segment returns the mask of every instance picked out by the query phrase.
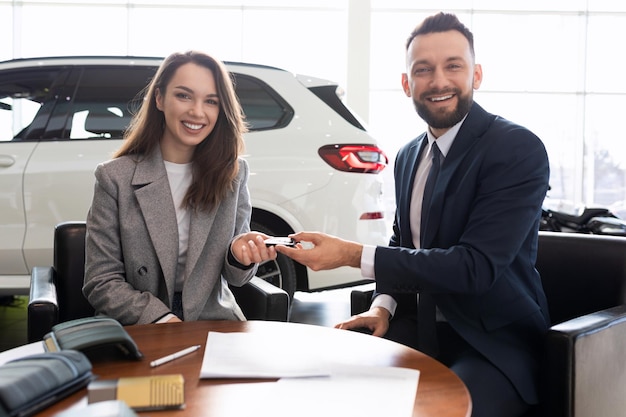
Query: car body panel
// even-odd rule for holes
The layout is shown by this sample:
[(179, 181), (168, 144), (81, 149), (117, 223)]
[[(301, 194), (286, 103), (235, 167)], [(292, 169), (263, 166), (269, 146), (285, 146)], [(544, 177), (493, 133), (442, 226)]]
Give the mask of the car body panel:
[(0, 206), (2, 210), (0, 221), (0, 263), (2, 270), (2, 275), (8, 275), (23, 274), (26, 270), (22, 249), (22, 244), (24, 239), (26, 224), (23, 191), (23, 176), (28, 160), (36, 147), (38, 143), (7, 143), (0, 146)]
[[(241, 85), (252, 81), (276, 95), (276, 113), (281, 107), (287, 117), (275, 126), (263, 126), (263, 107), (259, 112), (260, 128), (254, 128), (245, 135), (245, 157), (250, 167), (249, 187), (253, 209), (266, 212), (282, 231), (316, 230), (374, 245), (387, 243), (388, 223), (385, 219), (359, 220), (363, 213), (374, 212), (383, 213), (382, 178), (379, 174), (343, 172), (331, 167), (318, 154), (318, 148), (330, 144), (377, 144), (376, 140), (365, 130), (350, 124), (303, 85), (308, 87), (332, 85), (329, 81), (294, 74), (275, 68), (246, 64), (226, 63)], [(62, 77), (47, 94), (55, 97), (39, 111), (46, 114), (41, 124), (42, 137), (0, 138), (0, 292), (25, 293), (28, 289), (28, 275), (33, 267), (52, 264), (52, 244), (54, 226), (64, 221), (85, 219), (93, 196), (94, 170), (98, 163), (108, 160), (121, 143), (121, 136), (84, 139), (94, 132), (88, 130), (85, 119), (93, 111), (66, 113), (66, 107), (77, 101), (74, 83), (82, 82), (83, 68), (92, 65), (101, 66), (110, 65), (117, 70), (125, 67), (142, 67), (147, 63), (156, 68), (162, 60), (158, 58), (124, 57), (63, 57), (13, 61), (0, 64), (0, 84), (3, 72), (9, 68), (54, 67)], [(303, 287), (310, 290), (341, 286), (361, 281), (359, 270), (351, 268), (341, 268), (335, 271), (317, 272), (307, 270), (308, 282)], [(115, 91), (102, 91), (103, 100), (111, 99), (112, 113), (127, 111), (114, 103)]]

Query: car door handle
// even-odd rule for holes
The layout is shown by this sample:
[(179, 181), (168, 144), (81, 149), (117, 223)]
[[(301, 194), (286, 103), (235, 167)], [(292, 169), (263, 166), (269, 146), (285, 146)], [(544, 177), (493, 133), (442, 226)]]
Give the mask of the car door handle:
[(0, 155), (0, 167), (9, 167), (13, 165), (16, 162), (15, 158), (9, 155)]

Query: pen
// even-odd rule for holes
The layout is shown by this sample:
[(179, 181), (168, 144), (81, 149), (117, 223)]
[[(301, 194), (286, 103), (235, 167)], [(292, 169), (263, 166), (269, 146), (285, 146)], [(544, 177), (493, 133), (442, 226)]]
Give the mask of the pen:
[(156, 367), (168, 362), (169, 362), (186, 355), (196, 351), (202, 346), (200, 345), (195, 345), (177, 352), (155, 360), (150, 363), (150, 367)]

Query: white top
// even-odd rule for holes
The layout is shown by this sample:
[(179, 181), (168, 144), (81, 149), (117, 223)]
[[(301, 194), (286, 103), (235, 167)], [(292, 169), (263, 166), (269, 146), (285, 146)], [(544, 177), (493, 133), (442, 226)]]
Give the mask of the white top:
[(182, 206), (183, 200), (191, 184), (192, 178), (192, 163), (180, 164), (164, 161), (167, 173), (173, 200), (175, 206), (178, 229), (179, 242), (178, 263), (175, 290), (177, 292), (182, 291), (183, 285), (185, 278), (185, 269), (189, 237), (190, 217), (189, 209)]

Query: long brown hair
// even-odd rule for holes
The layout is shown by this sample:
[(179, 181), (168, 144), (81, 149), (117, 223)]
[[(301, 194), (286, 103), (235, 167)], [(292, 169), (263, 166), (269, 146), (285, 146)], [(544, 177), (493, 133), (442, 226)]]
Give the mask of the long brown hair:
[(145, 97), (139, 110), (132, 120), (125, 134), (125, 140), (114, 156), (134, 155), (140, 158), (152, 152), (159, 143), (165, 128), (164, 114), (156, 107), (156, 97), (157, 89), (163, 95), (176, 70), (184, 64), (191, 63), (207, 68), (213, 73), (219, 98), (220, 107), (219, 114), (214, 128), (207, 138), (196, 146), (192, 159), (193, 179), (183, 203), (186, 207), (204, 210), (208, 210), (218, 205), (228, 192), (233, 190), (233, 185), (238, 173), (238, 159), (244, 147), (243, 135), (247, 130), (242, 110), (236, 94), (231, 76), (223, 63), (207, 54), (196, 51), (189, 51), (182, 53), (174, 53), (167, 57), (160, 66), (151, 82), (144, 89)]

